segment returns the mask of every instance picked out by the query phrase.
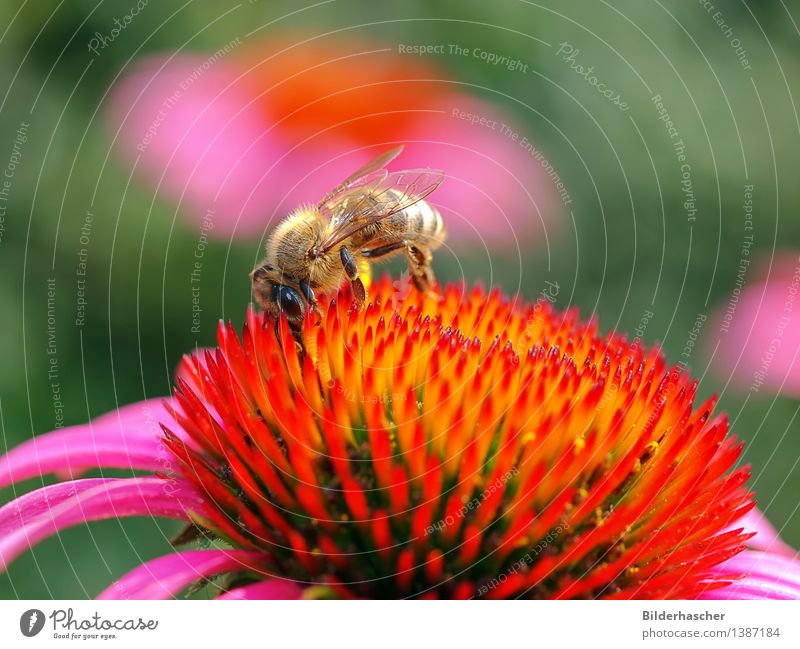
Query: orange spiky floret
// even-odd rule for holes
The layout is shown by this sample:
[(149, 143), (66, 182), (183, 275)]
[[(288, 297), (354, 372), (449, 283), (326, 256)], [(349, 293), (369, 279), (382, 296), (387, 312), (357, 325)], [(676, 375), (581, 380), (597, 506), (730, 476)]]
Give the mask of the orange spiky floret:
[(333, 301), (321, 300), (322, 322), (305, 322), (305, 354), (294, 343), (284, 320), (279, 323), (280, 341), (271, 322), (251, 309), (240, 339), (231, 324), (220, 323), (217, 348), (184, 358), (177, 390), (177, 416), (190, 442), (166, 432), (167, 444), (182, 462), (183, 472), (208, 499), (196, 522), (237, 546), (267, 552), (278, 576), (331, 587), (339, 595), (369, 597), (596, 597), (685, 598), (724, 584), (710, 569), (743, 549), (747, 534), (723, 530), (752, 507), (745, 468), (732, 469), (742, 447), (728, 434), (725, 415), (712, 417), (713, 399), (693, 410), (697, 383), (685, 373), (667, 366), (658, 349), (648, 351), (613, 332), (602, 337), (595, 322), (581, 322), (574, 308), (559, 314), (546, 302), (526, 304), (483, 289), (446, 286), (440, 302), (413, 291), (399, 300), (385, 277), (371, 287), (372, 303), (358, 310), (345, 290)]

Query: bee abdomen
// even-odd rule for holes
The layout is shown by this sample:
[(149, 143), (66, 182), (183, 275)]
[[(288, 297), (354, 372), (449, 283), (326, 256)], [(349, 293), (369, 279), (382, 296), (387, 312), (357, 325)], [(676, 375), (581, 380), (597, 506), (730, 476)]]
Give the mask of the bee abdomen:
[(438, 210), (425, 200), (421, 200), (406, 208), (402, 213), (406, 220), (406, 226), (411, 238), (416, 239), (421, 237), (428, 240), (432, 243), (436, 242), (440, 242), (444, 239), (445, 231), (445, 226), (441, 215)]

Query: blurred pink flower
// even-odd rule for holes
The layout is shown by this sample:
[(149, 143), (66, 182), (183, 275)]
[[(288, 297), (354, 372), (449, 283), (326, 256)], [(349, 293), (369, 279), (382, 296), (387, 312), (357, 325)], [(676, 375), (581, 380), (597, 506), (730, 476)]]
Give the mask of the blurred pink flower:
[(406, 144), (406, 153), (395, 163), (405, 167), (442, 167), (449, 178), (431, 199), (444, 213), (452, 238), (502, 243), (542, 234), (559, 208), (559, 189), (543, 168), (547, 163), (526, 140), (514, 141), (526, 135), (499, 109), (459, 91), (439, 70), (419, 60), (388, 52), (378, 44), (351, 39), (327, 40), (322, 44), (286, 45), (287, 40), (234, 51), (224, 56), (184, 55), (156, 56), (138, 61), (114, 88), (108, 115), (123, 153), (162, 192), (181, 202), (180, 212), (217, 237), (260, 235), (272, 222), (302, 202), (313, 202), (382, 148), (399, 143)]
[(800, 397), (800, 253), (782, 253), (775, 259), (762, 259), (752, 270), (753, 280), (745, 280), (743, 287), (737, 288), (726, 302), (718, 306), (712, 319), (717, 334), (709, 341), (710, 354), (719, 342), (713, 361), (716, 371), (742, 388), (756, 391), (765, 390)]

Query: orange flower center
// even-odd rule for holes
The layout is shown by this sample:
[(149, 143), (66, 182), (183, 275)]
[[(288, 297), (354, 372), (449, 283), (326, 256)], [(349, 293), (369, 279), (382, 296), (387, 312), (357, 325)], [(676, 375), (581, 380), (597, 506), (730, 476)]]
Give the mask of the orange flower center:
[(218, 349), (186, 358), (177, 390), (178, 418), (192, 442), (185, 444), (167, 432), (167, 443), (183, 464), (185, 474), (207, 498), (207, 507), (195, 515), (198, 525), (241, 547), (264, 550), (278, 576), (329, 586), (341, 595), (375, 597), (687, 597), (726, 583), (708, 570), (741, 550), (746, 534), (721, 531), (752, 506), (745, 468), (731, 469), (740, 452), (723, 416), (712, 417), (713, 400), (693, 411), (696, 384), (687, 374), (668, 368), (658, 350), (647, 351), (614, 333), (601, 337), (595, 322), (581, 323), (575, 310), (557, 314), (546, 301), (527, 305), (478, 288), (445, 287), (441, 302), (395, 288), (386, 277), (370, 288), (372, 304), (357, 311), (347, 291), (321, 306), (324, 316), (319, 326), (310, 317), (305, 326), (306, 354), (300, 354), (283, 322), (281, 345), (270, 322), (250, 310), (241, 340), (231, 325), (220, 325)]

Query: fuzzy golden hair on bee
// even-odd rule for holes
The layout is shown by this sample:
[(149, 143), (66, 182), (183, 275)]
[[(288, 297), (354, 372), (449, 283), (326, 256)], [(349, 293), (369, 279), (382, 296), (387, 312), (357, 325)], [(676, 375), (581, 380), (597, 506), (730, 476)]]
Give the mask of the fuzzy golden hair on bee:
[(373, 159), (338, 185), (317, 204), (300, 206), (280, 222), (269, 235), (266, 245), (266, 258), (250, 273), (255, 301), (276, 320), (285, 313), (291, 329), (299, 341), (302, 322), (309, 310), (318, 312), (317, 295), (334, 293), (345, 282), (350, 282), (358, 306), (368, 299), (362, 275), (363, 268), (397, 255), (405, 256), (413, 284), (420, 292), (433, 293), (434, 279), (431, 268), (432, 252), (441, 246), (445, 238), (445, 227), (439, 211), (425, 199), (444, 179), (443, 172), (430, 169), (415, 169), (389, 172), (385, 167), (402, 152), (402, 147), (397, 147)]

